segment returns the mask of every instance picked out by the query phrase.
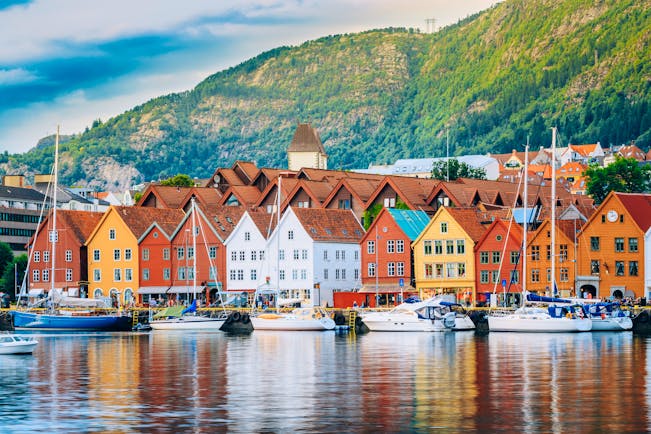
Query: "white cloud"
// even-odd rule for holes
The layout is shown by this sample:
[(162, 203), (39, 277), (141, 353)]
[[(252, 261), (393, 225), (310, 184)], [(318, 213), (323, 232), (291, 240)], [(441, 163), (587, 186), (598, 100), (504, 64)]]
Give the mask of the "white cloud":
[(39, 78), (36, 75), (22, 68), (17, 68), (13, 69), (0, 69), (0, 86), (5, 85), (13, 85), (26, 83), (35, 81)]

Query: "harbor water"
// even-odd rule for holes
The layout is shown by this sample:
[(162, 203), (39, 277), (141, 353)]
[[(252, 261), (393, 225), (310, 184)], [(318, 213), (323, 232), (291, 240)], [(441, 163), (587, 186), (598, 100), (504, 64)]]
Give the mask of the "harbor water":
[(216, 332), (155, 332), (145, 333), (33, 334), (40, 342), (32, 356), (0, 356), (0, 432), (338, 432), (651, 432), (651, 379), (650, 374), (651, 338), (625, 333), (536, 334), (496, 333), (481, 335), (469, 332), (415, 333), (370, 333), (360, 336), (322, 332), (260, 332), (239, 336)]

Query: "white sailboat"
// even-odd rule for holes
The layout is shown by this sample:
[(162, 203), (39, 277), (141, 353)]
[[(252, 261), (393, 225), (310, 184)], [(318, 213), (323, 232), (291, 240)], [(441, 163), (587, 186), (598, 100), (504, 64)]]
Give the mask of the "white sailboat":
[(197, 285), (197, 260), (196, 240), (197, 234), (196, 227), (196, 205), (193, 197), (191, 201), (192, 225), (192, 237), (194, 257), (193, 258), (193, 299), (192, 303), (189, 307), (177, 306), (168, 308), (160, 312), (153, 317), (149, 324), (153, 330), (220, 330), (226, 321), (227, 315), (225, 310), (217, 317), (212, 317), (204, 315), (198, 315), (196, 311), (197, 307), (196, 293)]
[[(523, 176), (525, 177), (524, 192), (524, 204), (523, 257), (523, 276), (522, 305), (512, 313), (505, 314), (491, 313), (488, 316), (489, 331), (494, 332), (572, 332), (591, 331), (593, 322), (585, 316), (581, 307), (558, 305), (552, 302), (546, 309), (537, 306), (527, 305), (527, 292), (526, 288), (527, 276), (527, 210), (528, 192), (527, 188), (528, 166), (528, 144), (525, 149), (525, 163)], [(556, 128), (553, 128), (552, 145), (552, 206), (551, 210), (552, 220), (552, 274), (552, 282), (555, 281), (554, 237), (555, 191), (555, 160)]]
[(405, 302), (386, 312), (369, 312), (361, 315), (361, 319), (370, 331), (401, 332), (427, 332), (463, 330), (474, 330), (476, 326), (460, 304), (447, 301), (442, 296), (436, 296), (423, 301), (412, 303)]
[[(250, 319), (254, 330), (312, 331), (319, 331), (334, 330), (336, 325), (334, 321), (325, 310), (317, 306), (296, 308), (291, 313), (282, 313), (279, 311), (280, 305), (280, 293), (279, 288), (272, 290), (265, 290), (264, 293), (273, 295), (276, 311), (275, 313), (263, 312), (251, 315)], [(281, 181), (282, 177), (279, 174), (277, 189), (277, 196), (276, 200), (277, 204), (276, 243), (276, 252), (280, 250), (279, 244), (280, 240), (280, 211)], [(280, 283), (279, 274), (279, 265), (277, 262), (276, 267), (276, 282)], [(255, 301), (262, 290), (258, 288), (254, 296)]]

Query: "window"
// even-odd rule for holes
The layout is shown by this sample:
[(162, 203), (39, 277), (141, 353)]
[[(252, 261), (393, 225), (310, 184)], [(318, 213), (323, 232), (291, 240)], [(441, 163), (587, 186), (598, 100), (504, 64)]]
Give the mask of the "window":
[(423, 244), (424, 248), (424, 254), (427, 255), (431, 255), (432, 253), (432, 241), (430, 240), (425, 240)]
[(591, 251), (599, 251), (600, 249), (600, 238), (598, 237), (590, 237), (590, 245)]
[[(99, 262), (100, 260), (100, 250), (98, 249), (94, 249), (93, 252), (93, 259), (95, 262)], [(144, 250), (143, 252), (143, 257), (144, 255)], [(143, 259), (145, 259), (144, 256)]]
[(600, 273), (600, 265), (599, 260), (591, 260), (591, 268), (590, 268), (592, 276)]
[(216, 266), (210, 266), (209, 269), (209, 279), (215, 281), (217, 278), (217, 270)]
[(448, 226), (447, 222), (441, 222), (440, 225), (440, 232), (443, 233), (447, 233), (448, 231)]
[(510, 282), (515, 283), (519, 283), (519, 270), (511, 270), (510, 273)]
[(429, 279), (433, 278), (433, 265), (431, 264), (424, 264), (424, 277), (427, 279)]
[(480, 283), (486, 284), (489, 283), (489, 272), (486, 270), (481, 270), (480, 273)]
[(360, 251), (356, 250), (354, 252), (354, 260), (357, 261), (359, 260), (359, 252)]
[(33, 257), (33, 261), (36, 262), (40, 262), (40, 251), (34, 251)]
[(186, 268), (184, 267), (179, 267), (177, 271), (177, 276), (178, 280), (186, 280), (187, 278)]
[(359, 270), (360, 269), (356, 268), (354, 270), (354, 280), (359, 280)]
[(72, 262), (72, 250), (66, 250), (65, 253), (65, 261), (68, 262)]
[(292, 269), (292, 278), (293, 280), (297, 280), (298, 278), (298, 270), (296, 269)]
[(285, 280), (285, 270), (280, 270), (279, 273), (279, 279), (281, 280)]
[(340, 280), (341, 276), (340, 271), (340, 269), (335, 269), (335, 280)]
[(133, 280), (133, 270), (130, 268), (126, 268), (125, 271), (125, 281), (129, 282)]
[(249, 233), (248, 231), (244, 233), (244, 240), (246, 241), (250, 241), (251, 237), (250, 236), (250, 231)]
[(298, 249), (294, 249), (293, 252), (293, 258), (294, 260), (298, 260), (299, 258), (299, 251)]
[(231, 261), (237, 261), (237, 251), (232, 251), (231, 254)]
[(457, 240), (456, 242), (457, 254), (461, 255), (464, 254), (465, 254), (465, 240), (461, 239), (463, 240)]
[(184, 247), (178, 247), (177, 250), (177, 259), (183, 259), (185, 255), (185, 251)]
[(491, 272), (491, 283), (497, 283), (499, 280), (499, 272), (498, 270), (494, 270), (492, 271)]
[(632, 276), (638, 276), (638, 261), (629, 261), (629, 275)]
[(493, 251), (492, 254), (492, 263), (497, 264), (501, 263), (500, 262), (501, 254), (499, 251)]
[(113, 254), (114, 252), (114, 261), (120, 261), (121, 257), (121, 253), (120, 249), (114, 249)]
[(458, 277), (465, 277), (465, 272), (466, 264), (464, 263), (458, 263), (457, 265), (457, 269)]
[(396, 200), (395, 197), (393, 198), (384, 198), (383, 203), (385, 208), (391, 208), (395, 207)]
[[(96, 282), (100, 282), (101, 280), (101, 270), (99, 269), (94, 269), (93, 272), (93, 280)], [(143, 278), (144, 280), (148, 280), (148, 276), (146, 279), (144, 276), (144, 272), (143, 274)]]
[[(308, 250), (306, 249), (302, 249), (301, 254), (301, 259), (303, 260), (307, 260), (308, 258)], [(342, 251), (342, 256), (346, 256), (343, 254), (346, 252)], [(342, 259), (345, 259), (345, 257), (342, 257)]]
[(367, 241), (367, 253), (370, 254), (374, 254), (375, 252), (375, 241)]
[(32, 280), (34, 282), (39, 282), (40, 280), (40, 272), (37, 268), (36, 270), (33, 270), (32, 275), (33, 273)]
[(294, 232), (293, 230), (289, 230), (288, 233), (288, 238), (289, 240), (293, 240), (294, 238)]
[(546, 271), (546, 280), (547, 282), (551, 282), (551, 268), (547, 268)]
[(560, 262), (564, 262), (568, 260), (568, 245), (566, 244), (560, 244), (559, 247), (559, 260)]
[(437, 255), (442, 255), (443, 253), (443, 244), (442, 240), (435, 240), (434, 243), (434, 253)]
[(229, 280), (233, 281), (236, 280), (236, 271), (232, 269), (229, 272)]
[(171, 273), (170, 268), (163, 268), (163, 279), (166, 280), (170, 280), (171, 276)]
[(483, 264), (488, 264), (489, 262), (489, 252), (485, 251), (481, 251), (480, 254), (480, 263)]
[(257, 251), (254, 250), (250, 252), (251, 261), (257, 261)]
[(67, 282), (71, 282), (73, 279), (73, 270), (71, 269), (66, 269), (66, 280)]
[(188, 247), (187, 250), (187, 258), (189, 259), (193, 259), (194, 257), (194, 247)]
[(620, 237), (618, 237), (614, 239), (614, 246), (615, 252), (624, 252), (624, 238)]
[(43, 251), (43, 262), (49, 262), (50, 256), (50, 251)]
[(560, 270), (560, 276), (559, 278), (561, 282), (569, 282), (569, 269), (565, 267), (561, 267)]
[(434, 277), (437, 278), (443, 278), (443, 264), (441, 263), (435, 263), (434, 266)]
[(446, 252), (449, 256), (450, 255), (454, 254), (454, 240), (446, 240)]
[(163, 251), (163, 260), (170, 260), (170, 249), (168, 248), (164, 248)]
[(629, 247), (629, 252), (638, 252), (638, 239), (636, 238), (630, 238), (628, 239)]
[(239, 281), (243, 281), (244, 279), (244, 270), (242, 269), (238, 269), (237, 272), (237, 280)]
[(615, 267), (616, 273), (615, 271), (616, 276), (624, 276), (624, 261), (615, 261)]
[(344, 261), (346, 260), (346, 256), (345, 252), (346, 254), (345, 250), (341, 250), (341, 260)]
[(250, 269), (250, 280), (255, 281), (257, 281), (257, 271), (256, 269), (252, 269), (251, 271)]
[(370, 277), (374, 277), (375, 275), (375, 263), (371, 262), (372, 263), (368, 263), (368, 276)]
[(239, 260), (241, 261), (245, 261), (246, 256), (245, 251), (240, 251), (239, 254)]
[(350, 199), (339, 199), (338, 202), (338, 208), (341, 209), (350, 209)]
[(548, 262), (551, 258), (551, 247), (552, 246), (548, 245), (546, 247), (546, 258)]
[(285, 258), (285, 253), (284, 249), (280, 249), (282, 250), (279, 250), (279, 260), (284, 260)]
[(531, 248), (531, 260), (534, 261), (539, 261), (540, 259), (540, 246), (538, 245), (532, 245)]
[(404, 262), (398, 262), (396, 263), (397, 269), (397, 275), (400, 276), (404, 276)]
[(388, 262), (387, 265), (387, 272), (388, 276), (395, 276), (395, 263), (393, 262)]
[[(345, 269), (341, 269), (341, 276), (342, 280), (345, 280), (346, 278), (346, 269), (344, 268)], [(303, 270), (303, 272), (306, 272), (306, 270)], [(306, 279), (306, 278), (307, 277), (303, 278)]]
[(264, 261), (265, 259), (265, 252), (264, 250), (260, 250), (259, 253), (259, 257), (260, 261)]
[(457, 268), (455, 263), (447, 263), (446, 266), (446, 277), (449, 278), (456, 278), (457, 276)]
[(124, 256), (124, 260), (130, 261), (132, 258), (132, 249), (125, 249)]
[(513, 264), (517, 264), (519, 260), (519, 251), (511, 251), (510, 254), (510, 263)]
[(122, 270), (118, 268), (115, 268), (114, 271), (114, 275), (113, 280), (116, 282), (118, 282), (122, 280)]
[(115, 240), (116, 238), (116, 230), (114, 229), (109, 229), (109, 239), (111, 240)]
[(399, 253), (404, 253), (404, 240), (396, 240), (396, 252)]
[(531, 272), (531, 282), (540, 282), (540, 270), (538, 269), (532, 269)]
[(390, 254), (395, 252), (395, 240), (387, 240), (387, 246), (386, 244), (387, 252), (388, 253)]
[(328, 273), (329, 275), (328, 269), (324, 269), (323, 272), (323, 276), (324, 280), (328, 280)]
[(217, 247), (215, 246), (209, 246), (209, 258), (214, 259), (217, 257)]

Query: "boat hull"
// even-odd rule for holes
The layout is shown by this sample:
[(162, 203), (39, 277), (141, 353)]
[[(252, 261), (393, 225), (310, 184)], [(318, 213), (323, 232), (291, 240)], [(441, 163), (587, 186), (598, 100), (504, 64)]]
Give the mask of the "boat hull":
[(471, 319), (467, 317), (456, 317), (454, 327), (445, 327), (443, 320), (433, 320), (418, 318), (411, 315), (406, 315), (382, 313), (371, 313), (366, 315), (362, 316), (362, 320), (370, 331), (385, 332), (436, 332), (449, 331), (474, 330), (475, 326)]
[(34, 350), (38, 343), (36, 339), (19, 337), (15, 335), (0, 335), (0, 355), (15, 354), (31, 354)]
[(197, 316), (191, 317), (182, 317), (151, 321), (149, 324), (153, 330), (220, 330), (225, 322), (225, 319), (212, 318)]
[(514, 315), (496, 316), (488, 316), (489, 332), (542, 332), (549, 333), (582, 332), (592, 330), (592, 323), (589, 319), (549, 318), (528, 318), (513, 314)]
[(53, 314), (42, 314), (31, 312), (12, 311), (13, 323), (16, 330), (68, 331), (120, 331), (131, 330), (131, 316), (105, 314), (81, 316)]
[(627, 331), (632, 330), (633, 326), (633, 322), (630, 317), (607, 317), (603, 319), (601, 318), (591, 318), (592, 324), (592, 331)]
[(319, 331), (334, 330), (336, 324), (331, 318), (312, 319), (278, 318), (264, 318), (252, 317), (251, 320), (254, 330), (267, 330), (290, 331)]

